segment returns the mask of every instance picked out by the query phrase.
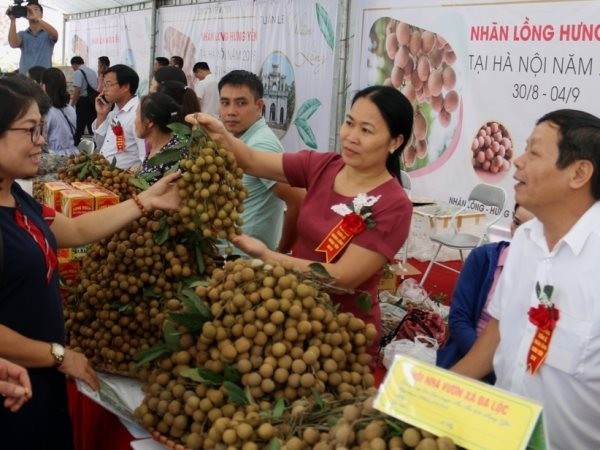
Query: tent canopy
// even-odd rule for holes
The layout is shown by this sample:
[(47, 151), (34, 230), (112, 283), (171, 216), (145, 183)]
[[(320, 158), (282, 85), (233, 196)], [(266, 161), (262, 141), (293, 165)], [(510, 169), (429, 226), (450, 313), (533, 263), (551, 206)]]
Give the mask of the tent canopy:
[[(143, 3), (143, 0), (70, 0), (40, 0), (39, 2), (45, 7), (49, 7), (67, 15), (83, 13), (93, 11), (120, 7)], [(0, 5), (3, 7), (13, 4), (14, 1), (1, 0)], [(24, 5), (27, 0), (23, 0)]]

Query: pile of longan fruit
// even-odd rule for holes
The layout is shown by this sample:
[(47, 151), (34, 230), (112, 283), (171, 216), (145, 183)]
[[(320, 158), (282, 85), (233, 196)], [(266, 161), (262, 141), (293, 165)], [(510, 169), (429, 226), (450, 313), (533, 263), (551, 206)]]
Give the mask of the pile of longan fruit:
[[(206, 321), (195, 340), (188, 332), (181, 331), (181, 350), (162, 360), (149, 374), (143, 388), (147, 396), (136, 412), (142, 423), (169, 439), (179, 442), (189, 448), (218, 448), (222, 445), (238, 448), (254, 448), (251, 443), (266, 443), (280, 433), (270, 424), (264, 424), (264, 414), (259, 411), (271, 411), (279, 398), (289, 403), (317, 394), (340, 399), (351, 400), (373, 386), (374, 379), (369, 367), (371, 356), (366, 351), (377, 335), (375, 327), (348, 313), (337, 312), (326, 293), (321, 292), (312, 280), (286, 266), (275, 263), (241, 259), (226, 262), (223, 268), (214, 269), (208, 286), (198, 286), (195, 292), (209, 304), (213, 319)], [(239, 386), (254, 400), (249, 405), (238, 405), (228, 400), (226, 386), (212, 386), (207, 382), (194, 382), (184, 375), (191, 368), (202, 368), (216, 374), (224, 374), (233, 371), (239, 375)], [(238, 434), (239, 429), (249, 429), (251, 433)]]
[(58, 172), (58, 178), (62, 181), (69, 183), (76, 181), (80, 181), (92, 183), (105, 188), (118, 195), (121, 202), (124, 201), (139, 191), (129, 182), (133, 175), (132, 173), (112, 166), (110, 162), (100, 153), (80, 153), (69, 158), (67, 165)]
[[(155, 210), (150, 217), (142, 217), (111, 237), (93, 245), (83, 261), (77, 284), (65, 300), (65, 317), (67, 334), (70, 346), (81, 350), (89, 357), (95, 367), (109, 371), (133, 375), (134, 368), (133, 357), (138, 351), (156, 344), (160, 339), (165, 313), (180, 308), (180, 302), (176, 298), (178, 287), (183, 280), (199, 273), (195, 246), (183, 238), (186, 229), (174, 216)], [(170, 238), (160, 245), (155, 240), (155, 236), (164, 226)], [(214, 264), (209, 254), (202, 256), (207, 270), (213, 270)]]
[(449, 126), (452, 114), (458, 109), (460, 99), (456, 89), (456, 72), (452, 66), (456, 60), (456, 54), (446, 40), (440, 35), (404, 22), (390, 19), (386, 26), (385, 56), (394, 63), (389, 78), (383, 83), (399, 89), (415, 107), (415, 111), (412, 140), (403, 153), (403, 162), (406, 168), (413, 167), (417, 158), (424, 159), (427, 155), (428, 124), (420, 105), (429, 104), (440, 125), (445, 128)]
[[(133, 357), (136, 353), (159, 342), (165, 313), (180, 305), (176, 295), (186, 280), (205, 276), (212, 271), (217, 250), (211, 237), (231, 237), (239, 232), (241, 204), (247, 193), (241, 182), (242, 172), (235, 164), (235, 159), (223, 149), (208, 141), (206, 137), (192, 134), (188, 159), (179, 162), (183, 176), (177, 181), (180, 193), (187, 203), (177, 212), (154, 211), (151, 216), (138, 219), (111, 237), (93, 245), (83, 260), (81, 272), (65, 303), (66, 326), (70, 345), (83, 351), (98, 369), (126, 374), (135, 372)], [(104, 168), (100, 179), (92, 180), (108, 188), (117, 186), (116, 178), (109, 176), (114, 171)], [(80, 155), (72, 161), (76, 164), (87, 163), (97, 155)], [(126, 171), (118, 177), (132, 177)], [(127, 186), (135, 189), (127, 180)], [(67, 169), (64, 176), (72, 172)]]

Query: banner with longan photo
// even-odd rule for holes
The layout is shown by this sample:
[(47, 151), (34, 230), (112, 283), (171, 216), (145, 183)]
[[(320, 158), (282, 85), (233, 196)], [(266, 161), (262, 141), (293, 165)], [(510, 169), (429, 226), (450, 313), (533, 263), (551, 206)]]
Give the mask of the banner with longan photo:
[[(148, 93), (150, 60), (151, 24), (151, 10), (141, 10), (124, 13), (66, 21), (66, 40), (65, 57), (67, 66), (72, 56), (81, 56), (84, 60), (86, 65), (95, 71), (97, 67), (97, 59), (101, 56), (109, 56), (111, 65), (124, 64), (133, 68), (141, 79), (138, 89), (138, 95), (144, 95)], [(100, 85), (99, 90), (103, 90)]]
[(550, 111), (566, 108), (597, 112), (596, 86), (600, 70), (598, 43), (600, 39), (600, 3), (587, 1), (507, 2), (426, 1), (358, 0), (352, 3), (355, 31), (352, 56), (352, 88), (357, 90), (369, 85), (388, 84), (400, 89), (413, 103), (415, 110), (413, 137), (403, 156), (403, 166), (411, 174), (413, 194), (430, 197), (455, 205), (465, 204), (469, 193), (476, 183), (485, 182), (501, 186), (506, 190), (508, 198), (500, 225), (507, 228), (514, 201), (514, 160), (523, 153), (527, 139), (539, 117)]
[(281, 140), (286, 150), (292, 151), (304, 148), (327, 150), (333, 92), (334, 54), (338, 5), (336, 0), (328, 0), (299, 2), (290, 0), (242, 0), (235, 1), (163, 8), (159, 8), (156, 56), (181, 55), (184, 60), (184, 69), (192, 86), (197, 82), (192, 73), (194, 62), (206, 61), (217, 79), (236, 68), (255, 72), (263, 82), (265, 107), (263, 114), (269, 125)]

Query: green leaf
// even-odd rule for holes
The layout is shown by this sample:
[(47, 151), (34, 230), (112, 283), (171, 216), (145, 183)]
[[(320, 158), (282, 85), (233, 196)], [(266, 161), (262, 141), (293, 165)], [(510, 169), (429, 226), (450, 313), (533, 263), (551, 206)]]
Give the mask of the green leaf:
[(324, 409), (325, 405), (319, 393), (315, 388), (311, 388), (311, 393), (314, 399), (316, 404), (319, 408), (320, 410)]
[(538, 281), (536, 281), (535, 290), (537, 299), (538, 297), (538, 300), (541, 296), (541, 287)]
[(78, 176), (79, 180), (81, 180), (85, 179), (88, 173), (90, 165), (90, 164), (89, 160), (82, 168)]
[(167, 222), (166, 216), (163, 216), (160, 220), (160, 226), (159, 230), (153, 233), (153, 239), (156, 244), (160, 246), (164, 244), (168, 240), (169, 236), (169, 226)]
[(223, 376), (215, 372), (205, 368), (198, 368), (197, 370), (204, 383), (214, 385), (221, 385), (223, 382)]
[(201, 330), (203, 325), (207, 321), (197, 312), (174, 312), (169, 314), (169, 320), (177, 324), (184, 326), (190, 333), (194, 334)]
[(318, 23), (320, 29), (329, 47), (333, 50), (334, 46), (334, 42), (335, 38), (333, 28), (328, 14), (324, 7), (317, 3), (316, 4), (316, 11)]
[(276, 402), (273, 409), (272, 413), (272, 417), (275, 418), (281, 418), (283, 415), (286, 406), (284, 398), (279, 398)]
[(229, 399), (231, 402), (237, 405), (245, 405), (250, 404), (243, 389), (237, 385), (229, 381), (224, 381), (223, 384), (224, 387), (227, 391)]
[(133, 357), (133, 359), (136, 363), (136, 367), (140, 367), (161, 357), (169, 355), (171, 353), (167, 347), (166, 343), (161, 343), (146, 349), (137, 352)]
[(175, 148), (166, 150), (160, 152), (148, 159), (148, 164), (153, 167), (157, 167), (161, 165), (174, 163), (179, 162), (182, 156), (181, 151)]
[(96, 179), (100, 178), (101, 174), (100, 170), (96, 164), (92, 163), (90, 167), (91, 176)]
[(149, 171), (151, 172), (146, 172), (138, 174), (137, 177), (138, 178), (145, 181), (149, 183), (151, 183), (154, 178), (160, 177), (161, 173), (158, 171)]
[(208, 286), (209, 283), (208, 280), (197, 275), (192, 275), (192, 276), (184, 278), (183, 281), (191, 288), (195, 288), (199, 286)]
[(166, 126), (170, 129), (177, 135), (179, 136), (183, 136), (187, 137), (191, 136), (192, 132), (192, 131), (191, 127), (185, 124), (179, 122), (175, 122), (168, 125)]
[(184, 288), (181, 292), (180, 299), (189, 310), (196, 312), (202, 316), (206, 320), (212, 319), (212, 314), (208, 305), (197, 295), (193, 289), (189, 288)]
[(308, 266), (311, 272), (322, 277), (328, 278), (332, 278), (332, 277), (321, 263), (312, 263)]
[(163, 334), (167, 348), (172, 352), (178, 351), (180, 349), (179, 340), (180, 334), (177, 332), (173, 323), (166, 321), (163, 326)]
[(369, 293), (365, 292), (361, 292), (358, 297), (358, 305), (360, 309), (364, 312), (368, 312), (371, 310), (372, 306), (372, 299)]
[(164, 175), (168, 175), (177, 172), (180, 168), (180, 164), (178, 161), (177, 163), (173, 165), (166, 171)]
[(297, 112), (297, 117), (298, 117), (304, 120), (308, 120), (316, 111), (321, 105), (321, 101), (316, 98), (312, 98), (303, 102), (303, 103)]
[(306, 120), (301, 118), (297, 118), (293, 121), (303, 142), (309, 147), (315, 149), (317, 149), (316, 138), (312, 129)]
[(398, 421), (394, 420), (385, 420), (385, 422), (388, 428), (388, 432), (390, 436), (402, 436), (403, 433), (406, 427), (402, 425), (402, 423)]
[(141, 190), (145, 190), (149, 188), (151, 186), (150, 185), (147, 181), (137, 177), (133, 177), (129, 178), (129, 184), (130, 184), (137, 188)]
[(131, 315), (133, 311), (133, 307), (132, 305), (128, 303), (129, 304), (125, 304), (119, 307), (118, 312), (123, 314), (126, 315)]
[(143, 294), (144, 298), (149, 299), (160, 299), (161, 295), (155, 292), (153, 288), (154, 287), (147, 286), (143, 288)]
[(201, 242), (196, 242), (195, 246), (194, 246), (196, 261), (198, 269), (198, 273), (204, 274), (206, 270), (206, 266), (205, 264), (203, 246)]
[(113, 158), (110, 165), (110, 170), (112, 170), (116, 168), (117, 161), (116, 157), (113, 157)]
[(551, 285), (545, 285), (543, 289), (543, 291), (547, 299), (550, 300), (551, 297), (553, 292), (554, 287)]
[(276, 437), (272, 439), (268, 447), (267, 446), (267, 450), (280, 450), (282, 449), (282, 445), (280, 439)]
[(223, 372), (225, 381), (226, 380), (239, 385), (241, 383), (242, 375), (239, 371), (230, 365), (224, 365), (224, 372)]
[(195, 368), (189, 368), (183, 370), (179, 372), (179, 375), (185, 378), (187, 378), (195, 382), (200, 383), (204, 381), (202, 377), (199, 373), (199, 369)]

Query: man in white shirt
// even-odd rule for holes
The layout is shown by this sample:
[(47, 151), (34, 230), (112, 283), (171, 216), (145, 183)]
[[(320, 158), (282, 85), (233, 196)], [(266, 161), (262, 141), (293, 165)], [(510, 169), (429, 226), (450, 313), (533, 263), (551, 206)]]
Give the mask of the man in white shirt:
[(116, 157), (116, 166), (125, 170), (140, 165), (146, 155), (144, 139), (138, 139), (135, 134), (135, 118), (139, 101), (135, 94), (139, 84), (139, 78), (136, 72), (127, 65), (119, 64), (109, 67), (104, 76), (103, 90), (96, 100), (97, 120), (93, 123), (94, 139), (102, 154), (111, 162)]
[(87, 128), (91, 134), (92, 128), (92, 124), (96, 117), (95, 100), (90, 94), (88, 86), (95, 91), (99, 90), (96, 72), (87, 66), (81, 56), (73, 56), (70, 61), (73, 71), (72, 88), (70, 103), (76, 110), (76, 132), (74, 138), (74, 145), (78, 145), (85, 130)]
[(534, 214), (536, 218), (521, 226), (515, 234), (507, 260), (495, 294), (489, 308), (492, 319), (468, 354), (451, 369), (457, 372), (477, 379), (494, 370), (497, 377), (496, 386), (541, 402), (550, 446), (554, 449), (585, 449), (598, 448), (600, 444), (600, 326), (600, 280), (597, 263), (600, 252), (600, 119), (588, 113), (572, 110), (558, 110), (545, 115), (538, 122), (527, 142), (525, 152), (515, 160), (515, 200)]
[(219, 116), (220, 101), (218, 86), (218, 81), (215, 76), (211, 73), (209, 66), (206, 62), (197, 62), (193, 68), (194, 76), (200, 81), (195, 84), (195, 91), (200, 103), (201, 111), (217, 117)]

